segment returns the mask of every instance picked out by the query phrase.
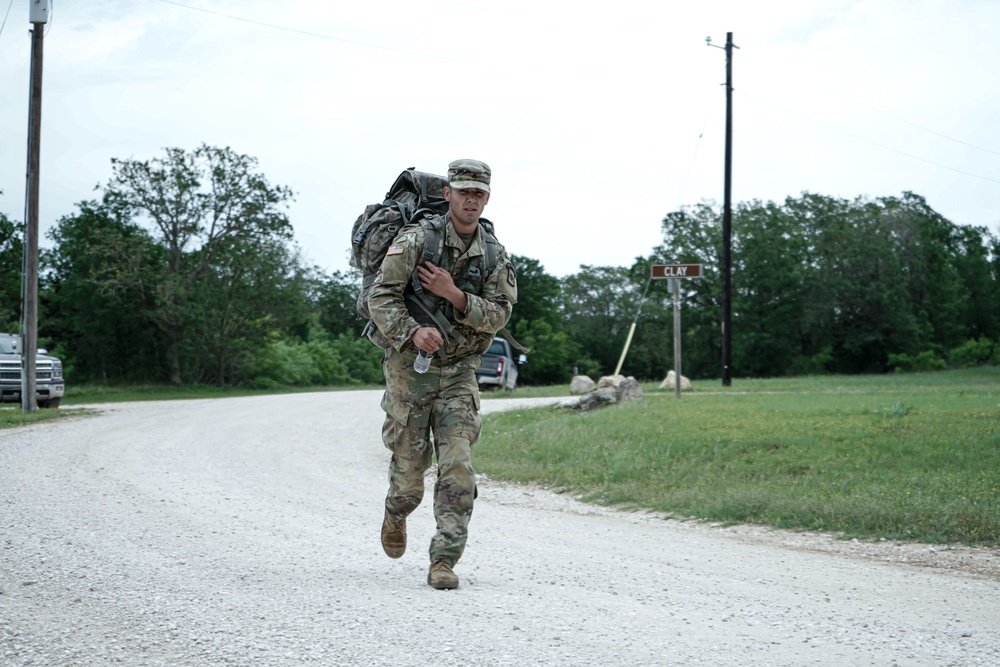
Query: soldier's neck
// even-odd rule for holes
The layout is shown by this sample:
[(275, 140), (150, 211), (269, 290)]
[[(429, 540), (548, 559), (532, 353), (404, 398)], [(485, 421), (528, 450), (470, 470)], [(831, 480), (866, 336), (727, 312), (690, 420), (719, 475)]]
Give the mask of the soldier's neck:
[(451, 223), (457, 234), (464, 236), (475, 234), (478, 228), (478, 220), (466, 224), (452, 217), (451, 218)]

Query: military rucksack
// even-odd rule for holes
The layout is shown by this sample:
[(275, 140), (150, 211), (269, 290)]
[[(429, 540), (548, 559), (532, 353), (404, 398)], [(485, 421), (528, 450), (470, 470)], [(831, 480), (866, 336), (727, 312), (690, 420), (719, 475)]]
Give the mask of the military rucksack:
[[(441, 216), (448, 210), (448, 204), (444, 197), (445, 177), (409, 168), (401, 173), (390, 188), (382, 204), (369, 204), (353, 225), (350, 264), (362, 272), (362, 286), (355, 306), (360, 317), (370, 320), (364, 334), (370, 336), (373, 325), (367, 301), (371, 286), (391, 243), (405, 226), (420, 225), (425, 229), (426, 246), (418, 264), (431, 263), (441, 267), (446, 233)], [(432, 321), (447, 338), (453, 335), (452, 319), (446, 311), (450, 304), (442, 304), (440, 298), (424, 291), (414, 269), (405, 297), (408, 310), (420, 321)], [(483, 231), (484, 257), (480, 263), (471, 263), (466, 277), (476, 293), (496, 269), (498, 258), (498, 242), (493, 232), (492, 222), (480, 217), (480, 225)]]

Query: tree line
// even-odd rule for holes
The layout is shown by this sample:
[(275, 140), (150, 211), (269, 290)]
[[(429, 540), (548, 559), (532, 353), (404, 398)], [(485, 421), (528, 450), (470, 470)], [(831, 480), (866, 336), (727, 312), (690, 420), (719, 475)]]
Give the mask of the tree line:
[[(204, 144), (190, 151), (173, 148), (150, 160), (115, 160), (99, 199), (81, 202), (47, 233), (52, 246), (42, 251), (39, 328), (41, 344), (62, 357), (71, 382), (244, 385), (257, 387), (380, 383), (380, 351), (360, 335), (365, 324), (354, 311), (361, 278), (356, 272), (325, 272), (304, 260), (285, 210), (294, 195), (288, 187), (270, 184), (253, 157)], [(896, 197), (844, 199), (806, 193), (781, 202), (740, 202), (733, 211), (733, 371), (735, 378), (825, 373), (872, 373), (1000, 362), (1000, 241), (986, 228), (954, 225), (912, 192)], [(721, 209), (710, 201), (667, 214), (662, 222), (662, 243), (627, 267), (585, 266), (562, 279), (549, 274), (538, 260), (514, 253), (520, 297), (508, 328), (533, 351), (521, 372), (521, 384), (561, 384), (577, 373), (598, 377), (616, 369), (632, 322), (637, 325), (621, 373), (643, 379), (662, 379), (673, 364), (673, 302), (667, 281), (650, 280), (650, 266), (661, 263), (701, 263), (704, 277), (681, 281), (683, 369), (686, 376), (707, 379), (721, 376)], [(23, 225), (0, 214), (0, 331), (18, 330)], [(502, 237), (509, 249), (516, 250), (517, 240)]]

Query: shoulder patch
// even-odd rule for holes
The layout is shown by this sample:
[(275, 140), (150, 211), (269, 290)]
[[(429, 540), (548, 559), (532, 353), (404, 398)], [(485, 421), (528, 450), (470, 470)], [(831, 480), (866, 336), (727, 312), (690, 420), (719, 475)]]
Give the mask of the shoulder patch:
[(390, 256), (402, 254), (404, 247), (402, 243), (398, 243), (391, 246), (387, 249), (386, 256)]
[(512, 263), (508, 262), (507, 265), (507, 281), (511, 287), (516, 287), (516, 279), (515, 270)]

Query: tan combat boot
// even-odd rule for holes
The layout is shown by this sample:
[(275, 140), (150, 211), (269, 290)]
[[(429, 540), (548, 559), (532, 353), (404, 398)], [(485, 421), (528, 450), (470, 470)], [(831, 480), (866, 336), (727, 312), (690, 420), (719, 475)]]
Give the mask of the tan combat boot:
[(428, 576), (428, 584), (436, 589), (456, 589), (459, 585), (459, 578), (453, 571), (451, 566), (443, 561), (438, 561), (430, 565)]
[(381, 543), (384, 551), (389, 558), (398, 559), (405, 553), (407, 540), (406, 533), (406, 518), (401, 519), (398, 523), (391, 520), (388, 510), (386, 510), (381, 530)]

